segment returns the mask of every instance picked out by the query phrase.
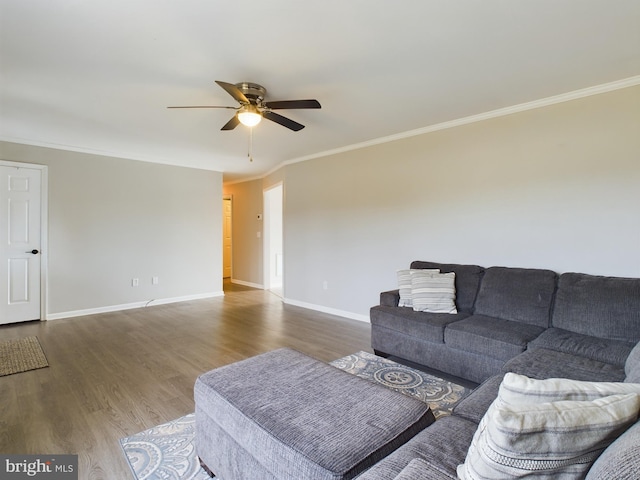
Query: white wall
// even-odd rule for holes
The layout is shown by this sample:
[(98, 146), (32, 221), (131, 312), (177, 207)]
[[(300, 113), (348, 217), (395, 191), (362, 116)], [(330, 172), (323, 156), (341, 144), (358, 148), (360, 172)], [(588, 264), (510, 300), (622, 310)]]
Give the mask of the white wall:
[[(416, 259), (449, 262), (541, 268), (617, 276), (640, 276), (640, 87), (629, 88), (335, 155), (284, 166), (277, 178), (284, 178), (285, 198), (285, 293), (287, 301), (366, 319), (369, 307), (378, 303), (379, 291), (395, 288), (395, 271)], [(256, 192), (273, 181), (270, 176), (262, 184), (251, 182)]]
[[(152, 300), (158, 302), (182, 298), (222, 294), (222, 175), (216, 172), (163, 165), (8, 143), (0, 143), (0, 158), (5, 160), (49, 165), (48, 317), (55, 318), (118, 308)], [(139, 278), (139, 287), (131, 287), (131, 278)], [(159, 285), (151, 285), (152, 276), (158, 276)]]

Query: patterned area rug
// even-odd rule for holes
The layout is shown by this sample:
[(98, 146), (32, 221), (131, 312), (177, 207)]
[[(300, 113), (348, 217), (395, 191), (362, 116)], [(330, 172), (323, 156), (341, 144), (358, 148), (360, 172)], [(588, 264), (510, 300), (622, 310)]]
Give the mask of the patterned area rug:
[(445, 415), (449, 415), (457, 403), (468, 394), (471, 390), (459, 385), (381, 357), (361, 351), (331, 362), (331, 365), (370, 381), (381, 384), (396, 391), (418, 399), (428, 404), (437, 419)]
[(121, 439), (120, 442), (136, 480), (204, 480), (210, 478), (206, 472), (200, 467), (193, 442), (195, 434), (195, 414), (193, 413), (172, 421), (152, 428), (132, 436)]
[(0, 342), (0, 376), (4, 376), (46, 367), (50, 366), (36, 336), (31, 336), (20, 339), (16, 339)]
[[(210, 478), (200, 466), (195, 451), (194, 443), (195, 429), (195, 413), (152, 428), (132, 436), (121, 439), (120, 443), (136, 480), (205, 480)], [(452, 409), (470, 390), (458, 385), (366, 352), (359, 352), (331, 362), (331, 365), (371, 381), (379, 383), (402, 393), (419, 399), (429, 404), (437, 418), (450, 414)]]

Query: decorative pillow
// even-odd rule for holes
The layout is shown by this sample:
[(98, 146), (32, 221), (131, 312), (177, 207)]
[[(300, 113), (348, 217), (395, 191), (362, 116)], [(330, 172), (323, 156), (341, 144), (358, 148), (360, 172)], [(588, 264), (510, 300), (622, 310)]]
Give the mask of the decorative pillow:
[(583, 478), (603, 450), (637, 420), (640, 403), (640, 385), (608, 382), (583, 382), (565, 379), (533, 380), (518, 374), (508, 373), (504, 378), (497, 397), (486, 412), (475, 433), (464, 464), (458, 466), (457, 473), (462, 480), (473, 480), (488, 478), (556, 478), (561, 475), (563, 479)]
[(412, 272), (423, 272), (426, 274), (440, 274), (440, 269), (404, 269), (397, 271), (397, 275), (400, 298), (398, 306), (412, 307), (412, 296), (411, 292), (412, 288), (411, 279)]
[(602, 451), (636, 420), (640, 406), (640, 397), (635, 393), (603, 397), (592, 401), (564, 401), (519, 405), (507, 405), (498, 398), (494, 401), (481, 421), (472, 441), (464, 464), (458, 466), (457, 473), (462, 480), (473, 480), (491, 478), (545, 478), (582, 479)]
[(455, 301), (455, 272), (434, 274), (434, 273), (426, 274), (421, 271), (415, 271), (411, 274), (413, 310), (418, 311), (422, 311), (436, 313), (457, 313)]
[(560, 378), (553, 378), (541, 380), (533, 379), (514, 373), (507, 373), (500, 386), (498, 396), (505, 403), (515, 405), (569, 400), (578, 401), (592, 400), (611, 395), (636, 393), (640, 395), (640, 383), (598, 382), (591, 382)]

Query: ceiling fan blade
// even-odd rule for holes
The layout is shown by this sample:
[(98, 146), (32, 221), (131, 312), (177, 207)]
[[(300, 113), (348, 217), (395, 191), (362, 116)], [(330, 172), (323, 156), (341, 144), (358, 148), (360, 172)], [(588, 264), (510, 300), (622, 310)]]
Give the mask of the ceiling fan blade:
[(277, 101), (265, 102), (264, 105), (271, 109), (320, 109), (321, 107), (320, 103), (314, 99), (309, 99), (305, 100), (295, 100)]
[(268, 111), (264, 111), (266, 112), (262, 112), (262, 116), (267, 119), (286, 127), (294, 131), (298, 131), (304, 128), (304, 125), (298, 123), (290, 119), (276, 113)]
[(216, 80), (215, 82), (234, 98), (237, 101), (242, 104), (246, 104), (250, 103), (250, 102), (241, 90), (233, 84)]
[(201, 108), (206, 109), (204, 108), (211, 109), (215, 108), (226, 109), (237, 109), (237, 107), (221, 106), (211, 106), (202, 105), (198, 106), (169, 106), (166, 108), (171, 109), (178, 109), (197, 108)]
[(236, 126), (238, 126), (240, 122), (236, 114), (234, 116), (220, 129), (224, 131), (228, 130), (232, 130), (236, 128)]

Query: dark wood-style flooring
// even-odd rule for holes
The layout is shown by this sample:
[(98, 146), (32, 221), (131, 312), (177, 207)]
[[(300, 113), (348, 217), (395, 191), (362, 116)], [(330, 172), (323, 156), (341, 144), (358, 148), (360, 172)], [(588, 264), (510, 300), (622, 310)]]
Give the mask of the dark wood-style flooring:
[(360, 350), (370, 351), (370, 324), (283, 304), (278, 297), (269, 292), (226, 283), (224, 297), (44, 322), (31, 322), (0, 327), (0, 339), (20, 338), (31, 335), (38, 337), (49, 362), (50, 367), (0, 378), (0, 452), (7, 454), (56, 454), (71, 453), (79, 455), (79, 479), (108, 479), (121, 480), (133, 478), (119, 445), (119, 439), (179, 417), (194, 411), (193, 388), (196, 376), (213, 368), (284, 346), (291, 347), (324, 361), (329, 361)]

